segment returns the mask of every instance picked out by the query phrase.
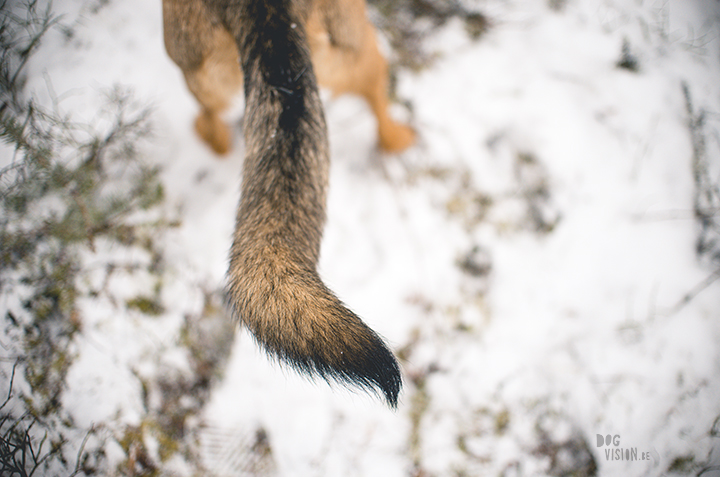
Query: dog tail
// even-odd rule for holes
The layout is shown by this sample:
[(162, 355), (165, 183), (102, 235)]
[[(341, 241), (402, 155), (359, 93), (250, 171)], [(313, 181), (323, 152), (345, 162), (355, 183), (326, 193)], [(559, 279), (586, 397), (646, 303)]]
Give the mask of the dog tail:
[(390, 406), (395, 408), (402, 382), (397, 361), (382, 339), (328, 289), (319, 277), (317, 265), (324, 222), (329, 161), (327, 130), (303, 26), (306, 12), (293, 10), (299, 2), (248, 0), (218, 13), (237, 41), (244, 76), (245, 102), (244, 130), (246, 146), (241, 195), (229, 265), (227, 293), (233, 312), (252, 333), (259, 344), (271, 355), (305, 373), (382, 393)]

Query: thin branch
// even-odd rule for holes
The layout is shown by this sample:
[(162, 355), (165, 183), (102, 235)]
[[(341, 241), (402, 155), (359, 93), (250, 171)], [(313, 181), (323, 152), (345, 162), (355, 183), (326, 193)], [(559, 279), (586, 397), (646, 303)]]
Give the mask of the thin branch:
[(678, 312), (693, 300), (694, 298), (720, 278), (720, 270), (716, 270), (702, 281), (694, 287), (670, 310), (670, 314), (674, 314)]

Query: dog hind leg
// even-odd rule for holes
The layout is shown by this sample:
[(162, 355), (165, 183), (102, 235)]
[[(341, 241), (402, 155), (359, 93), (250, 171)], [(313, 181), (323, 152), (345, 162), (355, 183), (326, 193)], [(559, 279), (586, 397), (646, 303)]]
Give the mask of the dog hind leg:
[(375, 30), (368, 20), (364, 0), (318, 0), (307, 24), (308, 39), (313, 57), (313, 65), (320, 84), (332, 90), (334, 94), (351, 93), (364, 97), (370, 106), (377, 120), (378, 136), (380, 147), (387, 152), (399, 152), (412, 145), (415, 139), (415, 134), (412, 129), (393, 120), (388, 113), (388, 69), (386, 61), (378, 49)]
[(188, 88), (197, 100), (201, 108), (195, 122), (195, 128), (202, 139), (218, 154), (226, 154), (231, 148), (231, 131), (221, 116), (242, 87), (243, 82), (235, 40), (202, 3), (196, 0), (163, 0), (164, 33), (166, 49), (169, 55), (183, 72)]

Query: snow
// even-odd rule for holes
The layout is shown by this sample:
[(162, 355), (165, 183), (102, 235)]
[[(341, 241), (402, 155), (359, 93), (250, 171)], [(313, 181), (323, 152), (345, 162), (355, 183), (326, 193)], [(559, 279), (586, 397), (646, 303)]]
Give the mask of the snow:
[[(262, 427), (267, 433), (277, 476), (512, 475), (545, 475), (551, 471), (549, 457), (536, 453), (538, 424), (545, 419), (555, 443), (581, 434), (596, 461), (599, 475), (664, 475), (678, 456), (694, 456), (696, 462), (710, 462), (720, 449), (709, 431), (720, 411), (720, 322), (717, 318), (720, 284), (714, 283), (680, 308), (684, 296), (714, 271), (696, 259), (690, 134), (681, 83), (688, 84), (697, 109), (707, 110), (708, 142), (717, 141), (720, 100), (720, 8), (714, 1), (671, 1), (567, 0), (557, 12), (546, 1), (465, 1), (492, 19), (490, 30), (476, 42), (467, 37), (459, 20), (453, 20), (423, 41), (439, 58), (421, 72), (399, 70), (397, 93), (413, 110), (398, 109), (419, 131), (419, 144), (400, 157), (385, 157), (376, 152), (373, 121), (368, 108), (355, 98), (326, 99), (332, 155), (328, 216), (319, 271), (328, 285), (397, 350), (405, 350), (405, 389), (396, 413), (372, 397), (304, 379), (266, 359), (246, 332), (239, 330), (230, 362), (200, 418), (208, 434), (243, 437)], [(138, 424), (144, 411), (138, 377), (165, 365), (183, 367), (174, 341), (181, 318), (202, 309), (202, 291), (222, 288), (238, 196), (243, 147), (240, 126), (235, 129), (235, 150), (219, 160), (194, 135), (191, 125), (197, 110), (178, 69), (163, 52), (160, 1), (128, 0), (107, 3), (55, 0), (53, 6), (74, 29), (71, 38), (53, 31), (31, 63), (28, 87), (40, 100), (88, 121), (96, 117), (103, 92), (118, 84), (132, 89), (137, 100), (153, 106), (154, 137), (148, 156), (162, 167), (168, 213), (179, 215), (182, 224), (163, 240), (173, 270), (161, 294), (167, 315), (149, 323), (106, 303), (91, 302), (83, 312), (86, 322), (63, 402), (82, 427), (102, 422)], [(620, 447), (654, 453), (650, 461), (608, 461), (595, 435), (620, 435)], [(110, 285), (118, 297), (130, 297), (154, 285), (133, 275), (118, 275)], [(458, 263), (474, 249), (492, 265), (487, 275), (466, 274)], [(624, 39), (640, 61), (638, 73), (616, 68)], [(529, 213), (533, 199), (552, 226), (537, 231)], [(219, 453), (210, 452), (206, 466), (221, 469)], [(548, 195), (527, 196), (536, 185), (544, 185)]]

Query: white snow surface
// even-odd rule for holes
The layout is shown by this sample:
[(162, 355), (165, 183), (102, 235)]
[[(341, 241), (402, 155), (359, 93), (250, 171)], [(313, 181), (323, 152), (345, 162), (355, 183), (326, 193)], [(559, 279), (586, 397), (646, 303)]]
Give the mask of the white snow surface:
[[(710, 430), (720, 413), (720, 284), (714, 282), (682, 307), (682, 298), (715, 271), (695, 257), (698, 226), (693, 215), (692, 147), (682, 82), (687, 84), (696, 108), (707, 111), (708, 143), (717, 144), (720, 130), (720, 4), (712, 0), (569, 0), (562, 2), (519, 0), (467, 0), (463, 5), (488, 15), (492, 26), (479, 40), (472, 40), (455, 19), (422, 40), (437, 59), (421, 71), (398, 70), (397, 95), (411, 108), (397, 107), (398, 117), (407, 117), (419, 133), (418, 145), (396, 158), (376, 152), (373, 115), (360, 99), (345, 97), (325, 100), (332, 154), (328, 216), (319, 271), (327, 284), (397, 351), (403, 350), (405, 386), (395, 413), (374, 397), (305, 379), (267, 359), (245, 331), (238, 331), (231, 360), (200, 419), (215, 434), (240, 435), (266, 429), (277, 476), (546, 475), (552, 471), (549, 456), (537, 451), (542, 422), (556, 441), (580, 435), (594, 456), (598, 475), (665, 475), (677, 456), (708, 464), (717, 459), (720, 443)], [(235, 129), (235, 148), (227, 158), (216, 158), (196, 136), (191, 126), (198, 108), (163, 46), (160, 0), (112, 0), (108, 3), (55, 0), (52, 6), (75, 31), (71, 38), (53, 30), (31, 63), (28, 89), (42, 102), (92, 122), (102, 104), (102, 93), (116, 85), (132, 89), (136, 100), (153, 106), (154, 138), (146, 156), (162, 168), (167, 210), (181, 218), (182, 226), (162, 239), (173, 270), (161, 293), (168, 313), (150, 322), (93, 301), (83, 311), (85, 323), (63, 402), (80, 424), (138, 422), (142, 417), (141, 387), (136, 374), (184, 358), (174, 339), (183, 317), (202, 309), (202, 291), (222, 288), (238, 198), (243, 148), (240, 124)], [(619, 435), (619, 447), (653, 455), (645, 461), (609, 460), (595, 436)], [(534, 197), (553, 226), (539, 232), (528, 217), (527, 183), (545, 186), (548, 195)], [(130, 296), (150, 284), (118, 277), (112, 285), (117, 296)], [(616, 67), (625, 39), (641, 65), (637, 73)], [(491, 263), (491, 271), (475, 277), (459, 265), (468, 255)], [(228, 475), (212, 455), (207, 458), (208, 475)], [(231, 120), (241, 117), (241, 98)]]

